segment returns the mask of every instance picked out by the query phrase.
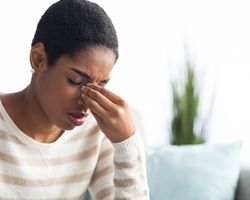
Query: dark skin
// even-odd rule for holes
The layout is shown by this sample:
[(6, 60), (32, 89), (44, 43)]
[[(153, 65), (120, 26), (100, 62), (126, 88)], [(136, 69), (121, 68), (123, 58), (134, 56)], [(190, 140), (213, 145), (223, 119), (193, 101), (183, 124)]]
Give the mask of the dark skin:
[(35, 72), (32, 77), (31, 82), (28, 87), (18, 93), (8, 94), (1, 96), (1, 100), (6, 110), (19, 129), (32, 138), (40, 142), (49, 143), (56, 141), (64, 131), (73, 129), (76, 126), (70, 122), (67, 117), (68, 113), (84, 113), (90, 110), (102, 131), (112, 142), (120, 142), (128, 138), (134, 134), (135, 128), (127, 103), (122, 98), (105, 88), (105, 84), (109, 81), (111, 72), (116, 60), (115, 54), (109, 49), (102, 47), (91, 47), (83, 49), (72, 56), (64, 55), (58, 58), (53, 66), (48, 66), (46, 52), (42, 43), (38, 43), (30, 50), (30, 59), (31, 65)]

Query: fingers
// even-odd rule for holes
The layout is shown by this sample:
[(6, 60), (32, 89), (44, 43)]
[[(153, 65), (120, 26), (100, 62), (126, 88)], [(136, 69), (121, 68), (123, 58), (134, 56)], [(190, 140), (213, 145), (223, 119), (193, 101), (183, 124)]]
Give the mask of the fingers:
[(95, 113), (93, 111), (92, 114), (95, 118), (98, 124), (104, 123), (103, 122), (103, 118), (102, 118)]
[(115, 106), (113, 102), (112, 102), (102, 94), (98, 91), (93, 89), (94, 88), (88, 87), (83, 87), (81, 88), (83, 93), (84, 94), (90, 98), (92, 98), (87, 101), (94, 101), (100, 105), (101, 107), (107, 111), (111, 110), (114, 106)]
[(85, 94), (84, 93), (81, 97), (85, 106), (94, 114), (94, 113), (100, 117), (101, 118), (105, 118), (107, 111), (99, 104), (89, 96)]
[(108, 99), (114, 103), (119, 105), (123, 105), (125, 103), (123, 99), (117, 95), (112, 92), (108, 90), (103, 87), (93, 84), (89, 84), (87, 87), (91, 88), (99, 92), (100, 93)]
[(122, 141), (126, 139), (132, 135), (135, 131), (135, 127), (132, 119), (130, 114), (128, 105), (126, 104), (124, 100), (115, 94), (104, 88), (93, 84), (88, 84), (86, 87), (81, 86), (82, 93), (81, 97), (84, 104), (91, 111), (102, 131), (111, 141), (116, 142)]

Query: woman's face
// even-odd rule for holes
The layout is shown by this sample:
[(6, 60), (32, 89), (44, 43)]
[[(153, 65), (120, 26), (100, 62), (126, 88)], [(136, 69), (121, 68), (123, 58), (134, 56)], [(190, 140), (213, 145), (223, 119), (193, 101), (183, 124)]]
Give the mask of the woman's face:
[(59, 57), (55, 64), (46, 70), (35, 75), (34, 87), (38, 103), (40, 106), (42, 111), (51, 123), (64, 130), (69, 130), (75, 127), (83, 124), (87, 116), (85, 113), (87, 112), (87, 108), (82, 104), (80, 96), (82, 95), (80, 88), (83, 85), (89, 82), (104, 86), (109, 80), (111, 71), (116, 59), (115, 55), (111, 50), (100, 48), (89, 48), (86, 50), (80, 51), (71, 57), (66, 55)]

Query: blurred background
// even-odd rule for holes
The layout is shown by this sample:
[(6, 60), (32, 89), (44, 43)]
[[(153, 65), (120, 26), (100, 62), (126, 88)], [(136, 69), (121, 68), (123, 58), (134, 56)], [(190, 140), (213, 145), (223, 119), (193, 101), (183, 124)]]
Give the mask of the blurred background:
[[(206, 122), (205, 142), (210, 143), (225, 143), (237, 140), (243, 140), (242, 159), (246, 161), (250, 160), (249, 154), (250, 150), (250, 77), (250, 7), (248, 1), (238, 0), (159, 0), (152, 1), (141, 0), (93, 0), (105, 9), (113, 21), (118, 34), (120, 45), (120, 57), (113, 71), (108, 88), (125, 98), (135, 114), (135, 119), (143, 135), (146, 146), (163, 146), (171, 143), (172, 123), (174, 115), (173, 108), (173, 81), (178, 85), (185, 84), (186, 70), (187, 63), (191, 64), (195, 79), (194, 86), (199, 98), (199, 103), (197, 111), (197, 116), (194, 129), (198, 130), (202, 123)], [(0, 49), (1, 64), (0, 71), (0, 91), (6, 93), (20, 90), (27, 86), (31, 77), (29, 59), (29, 51), (37, 23), (43, 13), (55, 0), (42, 0), (38, 1), (26, 0), (21, 1), (13, 0), (2, 3), (0, 9), (0, 22), (1, 26)]]

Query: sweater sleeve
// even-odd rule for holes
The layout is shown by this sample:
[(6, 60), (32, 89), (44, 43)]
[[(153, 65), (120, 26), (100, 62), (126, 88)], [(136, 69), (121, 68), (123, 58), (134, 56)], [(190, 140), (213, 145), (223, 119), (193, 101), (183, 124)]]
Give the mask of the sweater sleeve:
[(140, 135), (137, 131), (135, 134), (126, 140), (118, 143), (111, 143), (106, 137), (103, 139), (98, 160), (96, 167), (89, 186), (89, 190), (93, 199), (96, 200), (149, 200), (149, 191), (147, 182), (145, 162), (145, 158), (142, 141), (141, 140)]

